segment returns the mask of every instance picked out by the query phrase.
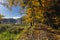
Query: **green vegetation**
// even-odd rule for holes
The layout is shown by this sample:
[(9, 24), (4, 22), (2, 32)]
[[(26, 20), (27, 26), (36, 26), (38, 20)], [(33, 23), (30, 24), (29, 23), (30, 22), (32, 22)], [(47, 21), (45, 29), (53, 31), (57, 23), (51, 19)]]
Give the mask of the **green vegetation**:
[(29, 27), (25, 26), (16, 25), (8, 24), (0, 24), (0, 40), (17, 40), (20, 36), (20, 34), (21, 36), (23, 32), (24, 34), (24, 30), (25, 30)]
[(17, 35), (13, 34), (8, 33), (10, 32), (4, 31), (6, 32), (0, 33), (0, 40), (15, 40)]

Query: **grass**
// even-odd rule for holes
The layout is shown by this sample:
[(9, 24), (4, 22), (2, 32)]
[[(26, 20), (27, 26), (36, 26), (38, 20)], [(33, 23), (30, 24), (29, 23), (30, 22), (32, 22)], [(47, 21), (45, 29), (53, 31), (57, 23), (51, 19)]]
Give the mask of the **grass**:
[[(14, 34), (14, 33), (9, 33), (9, 31), (8, 30), (6, 30), (0, 33), (0, 40), (17, 40), (20, 37), (20, 35), (22, 35), (26, 29), (28, 28), (28, 26), (12, 25), (11, 24), (0, 24), (0, 27), (7, 27), (8, 26), (9, 28), (6, 29), (8, 29), (11, 28), (16, 31), (16, 28), (24, 28), (24, 30), (21, 31), (20, 33)], [(13, 27), (13, 28), (12, 27)], [(11, 31), (11, 30), (10, 30)]]
[(0, 40), (15, 40), (15, 39), (17, 35), (13, 34), (10, 34), (10, 33), (6, 31), (6, 32), (1, 33), (0, 36)]
[[(4, 29), (4, 31), (0, 32), (0, 40), (17, 40), (20, 38), (24, 35), (24, 33), (26, 33), (28, 30), (31, 34), (33, 29), (34, 29), (35, 26), (29, 27), (29, 26), (15, 25), (15, 24), (0, 24), (0, 31), (1, 31), (1, 29)], [(16, 31), (19, 31), (19, 33), (15, 34)], [(23, 30), (19, 30), (19, 28), (23, 28)], [(10, 33), (11, 31), (12, 33)], [(29, 28), (30, 28), (30, 31)], [(5, 28), (5, 29), (4, 28)], [(49, 29), (50, 29), (50, 28)], [(60, 30), (59, 30), (60, 31)]]
[[(30, 30), (31, 33), (31, 30), (33, 30), (33, 29), (35, 26), (29, 27), (29, 26), (26, 26), (24, 30), (18, 36), (17, 40), (26, 34), (24, 35), (28, 31)], [(29, 28), (31, 28), (29, 29)], [(32, 29), (30, 30), (30, 29)]]

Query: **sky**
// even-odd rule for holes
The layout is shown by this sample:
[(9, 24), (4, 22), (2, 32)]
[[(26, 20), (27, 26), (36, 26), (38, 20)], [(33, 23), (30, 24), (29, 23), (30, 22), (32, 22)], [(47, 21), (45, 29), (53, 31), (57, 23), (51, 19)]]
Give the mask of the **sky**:
[[(21, 15), (20, 12), (22, 11), (20, 9), (22, 8), (18, 6), (14, 6), (12, 7), (12, 11), (11, 11), (6, 7), (0, 4), (0, 14), (4, 15), (6, 19), (7, 18), (18, 18), (23, 16), (24, 14)], [(0, 2), (3, 2), (3, 0), (0, 0)], [(23, 11), (22, 12), (23, 14)]]

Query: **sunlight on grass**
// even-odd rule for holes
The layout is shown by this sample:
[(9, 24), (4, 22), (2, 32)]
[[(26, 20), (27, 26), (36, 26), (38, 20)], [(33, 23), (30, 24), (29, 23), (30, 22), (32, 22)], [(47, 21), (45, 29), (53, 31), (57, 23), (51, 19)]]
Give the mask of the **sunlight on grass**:
[(13, 34), (11, 34), (8, 32), (4, 32), (0, 34), (0, 40), (15, 40), (15, 39), (17, 35)]
[[(17, 40), (22, 34), (23, 36), (23, 33), (30, 27), (28, 26), (24, 26), (16, 25), (6, 24), (2, 25), (4, 24), (0, 24), (0, 30), (3, 26), (3, 28), (10, 29), (11, 30), (5, 30), (0, 33), (0, 40)], [(10, 33), (13, 29), (15, 32), (19, 30), (15, 28), (22, 28), (25, 30), (20, 30), (22, 31), (16, 34), (14, 33)], [(9, 28), (7, 28), (7, 27), (8, 27)], [(12, 27), (13, 27), (13, 28), (12, 29)]]

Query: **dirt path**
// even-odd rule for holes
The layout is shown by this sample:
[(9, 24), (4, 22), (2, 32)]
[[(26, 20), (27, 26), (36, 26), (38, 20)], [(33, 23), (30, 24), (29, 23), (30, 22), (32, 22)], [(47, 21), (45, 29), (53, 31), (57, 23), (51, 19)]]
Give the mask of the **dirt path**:
[(42, 24), (38, 24), (40, 25), (34, 25), (36, 26), (32, 28), (32, 27), (27, 30), (19, 39), (20, 40), (60, 40), (60, 31), (53, 29), (52, 28), (47, 26), (48, 25)]

